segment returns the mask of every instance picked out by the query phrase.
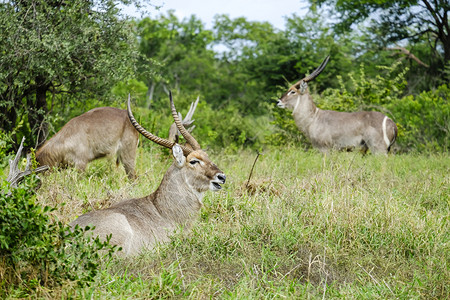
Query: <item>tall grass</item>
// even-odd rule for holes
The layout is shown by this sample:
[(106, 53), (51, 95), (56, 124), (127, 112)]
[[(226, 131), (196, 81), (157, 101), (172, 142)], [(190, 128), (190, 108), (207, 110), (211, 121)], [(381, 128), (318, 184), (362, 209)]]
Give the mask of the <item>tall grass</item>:
[[(404, 298), (441, 299), (450, 297), (449, 267), (450, 251), (449, 213), (450, 159), (448, 155), (429, 155), (362, 156), (357, 153), (332, 153), (327, 155), (291, 148), (266, 150), (258, 159), (251, 180), (247, 181), (256, 153), (244, 151), (237, 154), (210, 153), (210, 157), (227, 174), (227, 182), (223, 191), (217, 193), (207, 192), (201, 215), (191, 232), (176, 234), (168, 244), (164, 244), (133, 258), (119, 258), (104, 266), (94, 286), (81, 288), (71, 285), (40, 295), (46, 297), (74, 297), (118, 299), (137, 299), (183, 297), (196, 298), (294, 298)], [(142, 196), (150, 193), (158, 186), (163, 174), (172, 161), (167, 152), (153, 148), (139, 150), (137, 165), (138, 180), (129, 182), (124, 171), (106, 160), (93, 163), (84, 174), (70, 170), (55, 171), (43, 177), (43, 183), (38, 193), (38, 201), (43, 204), (58, 205), (57, 218), (68, 222), (87, 211), (108, 206), (126, 198)]]

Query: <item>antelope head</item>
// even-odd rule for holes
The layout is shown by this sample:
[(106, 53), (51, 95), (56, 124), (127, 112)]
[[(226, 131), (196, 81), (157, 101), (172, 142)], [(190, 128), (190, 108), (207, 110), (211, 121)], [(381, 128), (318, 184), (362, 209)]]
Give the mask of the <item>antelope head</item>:
[(286, 91), (278, 101), (277, 106), (281, 108), (286, 108), (295, 111), (303, 95), (307, 94), (307, 87), (308, 87), (307, 83), (317, 77), (323, 70), (327, 64), (330, 57), (328, 55), (318, 68), (311, 73), (310, 75), (300, 80), (289, 88), (287, 92)]
[(179, 173), (186, 184), (198, 193), (202, 193), (209, 190), (216, 191), (221, 189), (226, 180), (226, 176), (209, 158), (206, 152), (203, 151), (197, 141), (183, 125), (178, 113), (175, 108), (171, 92), (169, 92), (170, 101), (173, 119), (179, 131), (186, 141), (187, 145), (180, 145), (172, 141), (160, 138), (145, 130), (136, 120), (131, 112), (130, 103), (130, 95), (128, 99), (128, 114), (131, 122), (138, 132), (148, 139), (164, 147), (171, 149), (174, 157), (174, 166), (178, 169)]

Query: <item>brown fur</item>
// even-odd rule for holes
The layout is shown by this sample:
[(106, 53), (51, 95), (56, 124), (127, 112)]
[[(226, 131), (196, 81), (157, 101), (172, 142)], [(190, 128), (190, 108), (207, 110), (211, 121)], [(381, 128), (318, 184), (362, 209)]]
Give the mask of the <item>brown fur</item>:
[(111, 234), (111, 243), (122, 247), (124, 255), (133, 255), (138, 253), (144, 248), (151, 248), (158, 242), (164, 242), (168, 240), (170, 235), (181, 226), (186, 229), (190, 228), (202, 205), (203, 193), (209, 190), (216, 191), (221, 189), (221, 184), (225, 183), (226, 177), (218, 167), (209, 159), (207, 154), (201, 150), (198, 143), (183, 126), (173, 103), (171, 91), (169, 95), (172, 109), (172, 115), (179, 131), (190, 144), (190, 147), (181, 146), (155, 136), (143, 128), (136, 120), (131, 111), (129, 95), (128, 102), (128, 117), (137, 131), (150, 140), (160, 145), (171, 149), (174, 157), (174, 162), (165, 174), (161, 183), (155, 192), (143, 198), (126, 200), (119, 203), (107, 209), (94, 211), (81, 216), (70, 225), (85, 227), (89, 225), (95, 226), (93, 234), (104, 239)]
[[(90, 225), (95, 227), (93, 234), (105, 239), (108, 234), (113, 235), (110, 242), (123, 248), (123, 255), (130, 255), (138, 254), (142, 248), (151, 248), (158, 242), (164, 242), (168, 240), (170, 235), (181, 226), (188, 230), (195, 220), (202, 205), (203, 194), (208, 190), (218, 190), (225, 181), (225, 176), (219, 168), (210, 161), (206, 153), (201, 150), (194, 151), (187, 156), (181, 164), (177, 162), (183, 155), (182, 149), (177, 146), (180, 152), (175, 155), (176, 160), (165, 174), (160, 185), (154, 193), (142, 198), (126, 200), (106, 209), (94, 211), (83, 215), (70, 224), (74, 227), (78, 225), (84, 227)], [(219, 188), (215, 187), (212, 182), (219, 184)], [(199, 161), (192, 165), (192, 161)]]
[(115, 156), (117, 159), (117, 163), (121, 162), (124, 166), (126, 172), (130, 179), (135, 178), (135, 158), (139, 135), (128, 119), (127, 111), (111, 107), (99, 107), (91, 110), (79, 116), (72, 119), (58, 132), (39, 149), (36, 154), (36, 160), (42, 165), (48, 165), (52, 167), (59, 167), (74, 166), (80, 170), (84, 170), (89, 162), (96, 159), (107, 156)]

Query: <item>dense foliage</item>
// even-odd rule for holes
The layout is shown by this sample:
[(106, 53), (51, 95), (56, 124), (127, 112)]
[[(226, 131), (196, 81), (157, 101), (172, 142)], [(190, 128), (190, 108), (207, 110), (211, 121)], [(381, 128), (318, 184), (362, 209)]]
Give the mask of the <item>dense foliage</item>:
[(425, 0), (367, 0), (363, 1), (309, 0), (314, 11), (318, 7), (323, 8), (323, 13), (327, 12), (336, 32), (340, 34), (351, 31), (358, 25), (364, 24), (363, 29), (366, 36), (365, 42), (370, 46), (365, 48), (376, 57), (375, 62), (379, 59), (377, 52), (384, 52), (389, 51), (403, 59), (409, 60), (411, 70), (408, 74), (408, 80), (411, 85), (418, 85), (422, 90), (432, 85), (443, 83), (444, 65), (449, 65), (450, 57), (450, 25), (449, 21), (450, 5), (448, 1), (444, 0), (431, 1)]
[(43, 142), (48, 136), (48, 118), (59, 112), (56, 104), (71, 102), (80, 104), (88, 97), (101, 97), (110, 93), (112, 85), (133, 73), (136, 67), (135, 63), (138, 55), (135, 45), (135, 38), (131, 24), (118, 16), (117, 1), (56, 1), (35, 0), (31, 1), (0, 1), (0, 129), (7, 131), (14, 131), (17, 135), (16, 141), (20, 141), (22, 135), (26, 135), (30, 147)]
[[(93, 281), (98, 273), (102, 256), (108, 255), (110, 259), (115, 249), (106, 242), (102, 242), (97, 238), (91, 242), (89, 237), (84, 235), (85, 229), (78, 228), (71, 232), (69, 226), (50, 218), (50, 214), (57, 209), (47, 206), (42, 206), (36, 202), (35, 190), (38, 183), (38, 178), (34, 175), (25, 178), (18, 188), (11, 189), (6, 181), (2, 180), (0, 196), (0, 242), (0, 296), (3, 298), (12, 292), (18, 297), (23, 297), (41, 287), (51, 288), (73, 280), (82, 286)], [(107, 250), (102, 254), (101, 249)]]
[[(179, 20), (173, 12), (132, 21), (122, 17), (114, 1), (100, 1), (99, 9), (93, 9), (90, 2), (83, 1), (64, 4), (36, 0), (29, 5), (36, 12), (29, 16), (26, 4), (6, 1), (1, 7), (3, 32), (1, 62), (3, 74), (0, 79), (2, 113), (0, 128), (15, 140), (23, 135), (27, 135), (37, 142), (42, 141), (47, 131), (52, 135), (70, 119), (93, 107), (109, 105), (123, 108), (126, 97), (130, 93), (137, 106), (142, 108), (142, 122), (164, 137), (171, 122), (168, 107), (167, 92), (174, 89), (177, 106), (183, 112), (199, 95), (201, 104), (195, 115), (197, 136), (205, 146), (233, 150), (245, 147), (260, 148), (267, 144), (301, 143), (308, 149), (308, 142), (294, 126), (289, 114), (276, 108), (274, 102), (287, 87), (286, 81), (294, 82), (315, 68), (326, 55), (331, 55), (331, 60), (324, 72), (310, 85), (315, 100), (321, 108), (352, 111), (363, 109), (388, 111), (400, 129), (400, 137), (397, 145), (400, 151), (421, 150), (448, 150), (448, 131), (446, 125), (448, 100), (445, 93), (435, 91), (448, 82), (450, 72), (446, 69), (445, 47), (431, 46), (422, 38), (408, 40), (408, 44), (402, 44), (411, 55), (406, 56), (387, 48), (396, 46), (393, 39), (378, 39), (373, 36), (387, 37), (372, 25), (352, 31), (342, 30), (341, 23), (327, 22), (324, 12), (317, 9), (327, 1), (314, 2), (309, 13), (302, 17), (293, 14), (286, 19), (286, 30), (279, 30), (264, 22), (251, 22), (243, 18), (232, 19), (225, 15), (217, 15), (212, 29), (205, 29), (204, 24), (195, 15)], [(434, 108), (442, 117), (438, 118), (436, 130), (422, 130), (434, 126), (435, 120), (423, 118), (420, 125), (416, 122), (424, 112), (411, 110), (416, 100), (423, 101), (424, 93), (437, 95)], [(357, 5), (334, 7), (346, 17), (340, 20), (346, 24), (361, 21), (372, 11), (390, 9), (372, 2), (358, 19), (347, 17), (346, 11), (353, 13), (363, 8)], [(439, 16), (447, 14), (446, 5), (438, 2), (436, 10)], [(420, 64), (411, 57), (421, 59), (426, 63)], [(398, 79), (387, 82), (381, 77)], [(399, 16), (406, 11), (398, 10)]]
[(402, 129), (399, 143), (404, 151), (412, 150), (433, 152), (438, 151), (448, 152), (450, 149), (450, 86), (444, 84), (436, 89), (429, 91), (425, 91), (415, 97), (411, 95), (403, 97), (397, 102), (392, 102), (387, 106), (396, 116), (396, 122), (402, 126)]

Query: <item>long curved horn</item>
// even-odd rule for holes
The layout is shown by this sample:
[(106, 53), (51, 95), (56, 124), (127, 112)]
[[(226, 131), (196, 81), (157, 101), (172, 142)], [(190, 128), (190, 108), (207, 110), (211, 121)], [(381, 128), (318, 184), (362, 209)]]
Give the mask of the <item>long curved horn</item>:
[(187, 143), (191, 145), (194, 150), (198, 150), (202, 148), (201, 147), (197, 141), (195, 139), (185, 128), (182, 124), (175, 107), (174, 104), (171, 91), (169, 91), (169, 95), (172, 112), (172, 115), (176, 124), (178, 129), (185, 139), (186, 139)]
[(329, 60), (330, 56), (327, 56), (323, 61), (319, 67), (315, 70), (308, 76), (303, 79), (303, 81), (308, 82), (312, 80), (320, 74), (326, 66)]
[(295, 87), (297, 90), (300, 86), (301, 82), (306, 82), (306, 83), (312, 80), (318, 76), (323, 70), (326, 66), (329, 60), (330, 56), (327, 56), (323, 61), (320, 66), (309, 75), (300, 80), (292, 86)]
[[(143, 135), (143, 136), (152, 141), (160, 145), (170, 149), (175, 145), (175, 143), (159, 137), (155, 135), (154, 135), (146, 130), (137, 122), (132, 113), (131, 108), (130, 99), (130, 95), (129, 93), (127, 105), (128, 116), (130, 121), (137, 131)], [(192, 150), (182, 145), (180, 145), (183, 151), (184, 155), (188, 156), (187, 155), (192, 152)]]

